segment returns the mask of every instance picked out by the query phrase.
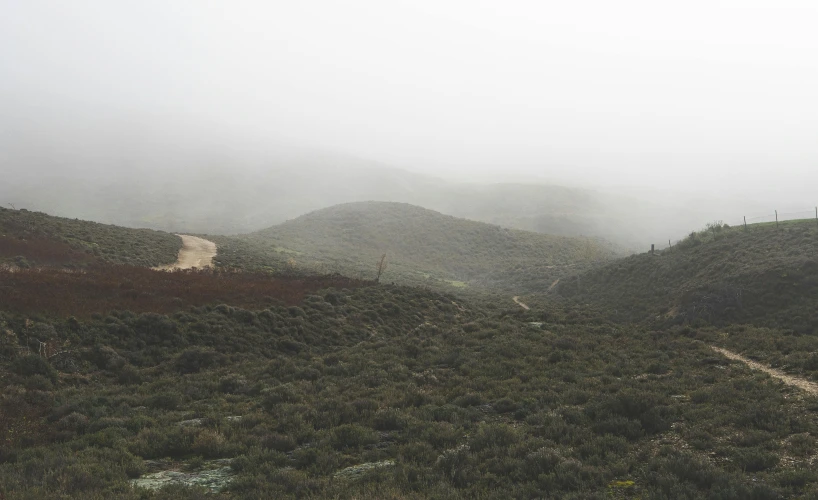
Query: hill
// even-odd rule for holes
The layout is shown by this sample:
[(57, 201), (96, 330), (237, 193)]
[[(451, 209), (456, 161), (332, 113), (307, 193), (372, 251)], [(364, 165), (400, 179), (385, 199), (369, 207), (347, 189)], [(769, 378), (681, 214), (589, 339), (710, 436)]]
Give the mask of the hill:
[(42, 265), (72, 267), (83, 267), (95, 262), (151, 267), (175, 262), (181, 243), (179, 236), (163, 232), (147, 229), (134, 229), (86, 221), (51, 216), (44, 213), (0, 208), (0, 263), (23, 268)]
[(383, 280), (417, 284), (445, 282), (458, 287), (472, 286), (510, 290), (528, 290), (546, 286), (573, 267), (582, 267), (611, 257), (615, 252), (599, 240), (553, 236), (505, 228), (498, 226), (449, 216), (409, 204), (380, 202), (360, 202), (340, 205), (316, 211), (279, 225), (248, 235), (243, 239), (257, 246), (277, 249), (279, 254), (286, 253), (296, 264), (301, 262), (350, 275), (372, 277), (377, 263), (383, 254), (387, 255), (389, 268)]
[[(380, 284), (338, 276), (304, 277), (297, 272), (304, 262), (372, 267), (383, 250), (393, 256), (397, 277), (409, 280), (421, 268), (481, 285), (519, 286), (520, 275), (531, 274), (531, 288), (549, 284), (537, 272), (569, 272), (585, 265), (594, 240), (553, 237), (462, 220), (403, 204), (357, 203), (320, 211), (242, 239), (220, 237), (217, 270), (167, 272), (110, 263), (117, 259), (151, 259), (150, 243), (177, 237), (65, 220), (27, 212), (3, 213), (7, 241), (52, 243), (50, 256), (60, 264), (80, 266), (79, 256), (94, 260), (81, 272), (46, 269), (0, 270), (0, 498), (214, 498), (495, 498), (807, 498), (818, 493), (815, 450), (818, 427), (815, 398), (751, 370), (710, 347), (729, 349), (779, 367), (791, 376), (818, 378), (818, 338), (770, 328), (731, 326), (723, 329), (616, 322), (606, 308), (551, 300), (524, 312), (504, 295), (476, 294), (468, 299), (419, 287)], [(753, 238), (728, 227), (693, 235), (678, 248), (692, 265), (713, 257), (711, 273), (730, 259), (715, 260), (723, 242), (771, 241), (755, 265), (770, 268), (783, 259), (794, 267), (812, 253), (813, 228), (792, 223), (777, 230), (757, 226)], [(249, 268), (286, 265), (294, 276), (223, 272), (233, 262)], [(671, 253), (652, 256), (651, 266)], [(801, 249), (785, 256), (779, 247)]]
[(814, 220), (751, 225), (746, 229), (715, 224), (703, 231), (693, 233), (670, 249), (627, 257), (562, 281), (557, 289), (561, 296), (602, 306), (615, 318), (636, 321), (661, 317), (662, 321), (689, 322), (704, 321), (719, 325), (744, 322), (767, 326), (792, 328), (802, 332), (814, 332), (818, 326), (818, 312), (814, 307), (818, 293), (818, 225)]
[[(229, 129), (210, 129), (198, 123), (180, 123), (161, 134), (146, 121), (135, 118), (124, 121), (113, 120), (90, 124), (67, 123), (59, 113), (34, 123), (27, 112), (21, 111), (0, 137), (0, 172), (9, 172), (0, 185), (0, 203), (57, 215), (131, 227), (145, 227), (172, 232), (223, 234), (229, 235), (252, 232), (290, 220), (308, 212), (339, 204), (372, 200), (409, 203), (451, 215), (513, 228), (556, 235), (600, 237), (630, 248), (644, 248), (646, 243), (681, 236), (688, 227), (696, 227), (718, 213), (727, 217), (760, 210), (756, 203), (704, 196), (692, 201), (692, 196), (661, 192), (630, 191), (603, 186), (593, 189), (566, 186), (534, 180), (529, 183), (512, 183), (503, 178), (484, 184), (424, 175), (346, 154), (296, 146), (265, 137), (258, 139), (235, 136)], [(102, 130), (106, 133), (87, 134), (87, 130)]]

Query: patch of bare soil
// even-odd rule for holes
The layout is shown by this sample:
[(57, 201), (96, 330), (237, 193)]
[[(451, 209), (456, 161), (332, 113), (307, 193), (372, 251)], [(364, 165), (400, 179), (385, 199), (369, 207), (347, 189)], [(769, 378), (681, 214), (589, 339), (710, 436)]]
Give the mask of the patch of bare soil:
[(818, 395), (818, 384), (807, 380), (789, 375), (775, 369), (767, 367), (757, 362), (751, 360), (740, 355), (722, 348), (710, 346), (710, 348), (730, 359), (742, 362), (752, 369), (761, 371), (792, 386), (797, 387), (813, 395)]
[(217, 247), (214, 242), (193, 236), (180, 234), (179, 236), (182, 240), (183, 245), (179, 252), (178, 259), (175, 264), (157, 267), (154, 269), (161, 270), (167, 270), (201, 268), (211, 267), (213, 258), (217, 255)]

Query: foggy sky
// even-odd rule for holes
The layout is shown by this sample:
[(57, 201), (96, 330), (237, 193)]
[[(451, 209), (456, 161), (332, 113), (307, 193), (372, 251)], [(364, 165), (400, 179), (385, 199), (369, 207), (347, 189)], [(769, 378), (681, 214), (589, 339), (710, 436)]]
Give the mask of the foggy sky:
[[(0, 133), (10, 136), (21, 129), (43, 131), (69, 127), (79, 138), (104, 136), (110, 123), (124, 121), (131, 129), (196, 137), (197, 130), (213, 126), (227, 137), (279, 141), (334, 150), (412, 170), (448, 177), (513, 180), (530, 179), (577, 184), (673, 189), (804, 202), (808, 208), (818, 200), (811, 192), (818, 178), (818, 4), (808, 0), (577, 1), (383, 0), (313, 1), (78, 1), (0, 0)], [(71, 136), (72, 147), (82, 148), (81, 140)]]

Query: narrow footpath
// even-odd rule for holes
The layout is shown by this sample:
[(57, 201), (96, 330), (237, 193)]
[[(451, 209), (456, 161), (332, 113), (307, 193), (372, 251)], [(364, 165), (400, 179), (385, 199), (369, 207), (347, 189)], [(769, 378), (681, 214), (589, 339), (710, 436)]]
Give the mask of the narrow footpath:
[(519, 296), (514, 296), (512, 299), (513, 301), (525, 310), (527, 311), (530, 310), (529, 306), (519, 300)]
[(730, 359), (742, 362), (752, 369), (761, 371), (792, 386), (797, 387), (813, 395), (818, 395), (818, 384), (807, 380), (789, 375), (775, 369), (767, 367), (757, 362), (751, 360), (733, 352), (719, 347), (709, 346), (715, 351)]

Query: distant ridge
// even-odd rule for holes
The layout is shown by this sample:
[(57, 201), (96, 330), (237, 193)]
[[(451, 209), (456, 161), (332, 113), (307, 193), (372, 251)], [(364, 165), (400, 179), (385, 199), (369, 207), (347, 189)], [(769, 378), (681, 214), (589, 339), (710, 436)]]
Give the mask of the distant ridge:
[(414, 283), (442, 280), (456, 286), (498, 286), (503, 288), (548, 286), (553, 280), (546, 282), (551, 276), (563, 274), (567, 265), (584, 265), (613, 257), (614, 251), (601, 241), (589, 238), (561, 237), (505, 228), (495, 225), (458, 218), (406, 203), (368, 201), (342, 204), (312, 212), (279, 225), (247, 235), (245, 239), (258, 245), (274, 246), (292, 253), (294, 259), (318, 262), (337, 270), (355, 275), (360, 273), (369, 274), (380, 256), (386, 253), (391, 267), (385, 278)]

